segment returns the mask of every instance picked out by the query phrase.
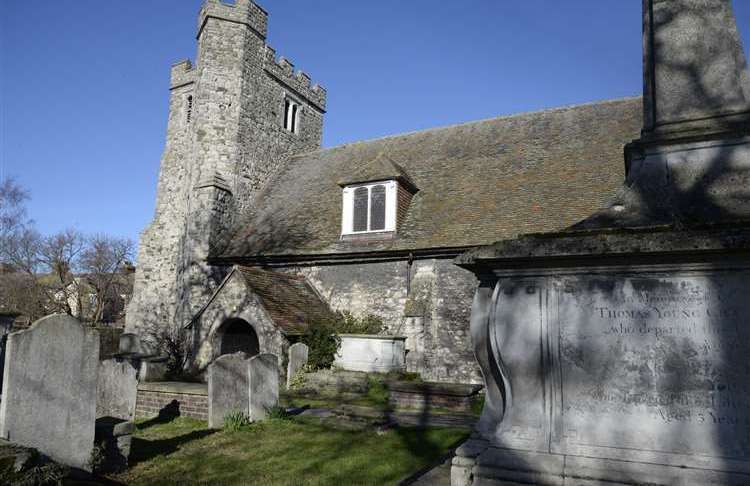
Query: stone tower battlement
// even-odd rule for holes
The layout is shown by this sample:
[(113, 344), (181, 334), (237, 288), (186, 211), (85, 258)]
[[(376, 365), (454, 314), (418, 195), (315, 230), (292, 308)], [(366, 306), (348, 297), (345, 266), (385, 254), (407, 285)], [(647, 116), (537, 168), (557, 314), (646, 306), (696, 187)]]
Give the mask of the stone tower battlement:
[(192, 63), (188, 58), (172, 65), (170, 75), (170, 89), (176, 89), (195, 82), (196, 78), (196, 71)]
[(302, 70), (294, 71), (294, 64), (283, 56), (277, 59), (275, 49), (268, 45), (265, 45), (265, 70), (280, 82), (285, 84), (291, 88), (322, 111), (325, 111), (327, 91), (320, 84), (312, 84), (310, 76)]
[(248, 26), (252, 30), (263, 39), (267, 37), (268, 19), (268, 13), (261, 7), (251, 0), (234, 0), (234, 2), (218, 0), (205, 0), (198, 17), (198, 37), (199, 37), (209, 18), (215, 18), (234, 22)]
[(208, 266), (207, 260), (213, 248), (244, 212), (252, 211), (256, 196), (290, 156), (320, 148), (327, 90), (312, 82), (306, 73), (294, 70), (293, 64), (284, 58), (276, 59), (275, 50), (266, 43), (268, 13), (251, 0), (205, 0), (198, 14), (196, 61), (184, 60), (171, 65), (169, 88), (169, 114), (165, 149), (161, 161), (154, 219), (141, 237), (133, 299), (128, 308), (125, 325), (132, 332), (187, 325), (223, 278), (226, 269)]

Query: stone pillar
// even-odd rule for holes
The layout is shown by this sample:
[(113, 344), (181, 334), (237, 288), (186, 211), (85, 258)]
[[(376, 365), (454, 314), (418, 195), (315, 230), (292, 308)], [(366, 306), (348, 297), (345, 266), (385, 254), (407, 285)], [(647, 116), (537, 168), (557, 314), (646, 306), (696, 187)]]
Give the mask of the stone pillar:
[(644, 135), (650, 138), (699, 129), (724, 128), (745, 118), (750, 110), (750, 79), (730, 0), (644, 0), (643, 22), (644, 64)]

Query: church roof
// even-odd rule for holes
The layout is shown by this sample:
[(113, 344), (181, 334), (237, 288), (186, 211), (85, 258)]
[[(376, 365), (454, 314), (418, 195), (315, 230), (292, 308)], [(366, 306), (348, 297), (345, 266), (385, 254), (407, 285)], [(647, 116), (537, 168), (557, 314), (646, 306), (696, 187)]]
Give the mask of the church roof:
[(310, 324), (334, 319), (335, 315), (327, 305), (306, 281), (304, 277), (268, 270), (244, 267), (237, 267), (240, 273), (249, 289), (259, 297), (264, 308), (275, 324), (284, 330), (288, 334), (296, 334), (305, 332)]
[[(642, 120), (642, 98), (636, 97), (509, 116), (339, 146), (294, 156), (257, 197), (257, 208), (238, 224), (227, 241), (212, 250), (214, 263), (248, 263), (311, 260), (357, 255), (362, 257), (425, 251), (452, 251), (514, 237), (520, 234), (554, 231), (566, 228), (601, 208), (620, 186), (624, 176), (623, 146), (639, 136)], [(342, 184), (374, 175), (381, 177), (406, 177), (417, 189), (394, 238), (341, 239)]]

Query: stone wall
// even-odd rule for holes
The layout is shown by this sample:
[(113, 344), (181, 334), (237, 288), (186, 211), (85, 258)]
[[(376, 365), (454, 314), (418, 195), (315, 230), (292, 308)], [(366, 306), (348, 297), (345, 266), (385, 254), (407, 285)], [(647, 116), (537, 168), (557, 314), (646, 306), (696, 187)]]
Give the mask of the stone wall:
[(279, 357), (279, 368), (284, 369), (283, 357), (288, 349), (288, 343), (280, 329), (274, 323), (264, 310), (258, 297), (247, 289), (242, 277), (239, 273), (234, 273), (227, 280), (220, 291), (201, 314), (194, 324), (193, 331), (193, 337), (196, 348), (196, 366), (201, 369), (205, 368), (210, 362), (218, 357), (222, 325), (232, 319), (240, 319), (252, 326), (258, 338), (260, 353), (270, 353)]
[[(472, 273), (457, 267), (448, 259), (415, 260), (410, 270), (407, 261), (298, 268), (334, 310), (348, 310), (358, 315), (375, 314), (384, 319), (387, 327), (385, 334), (407, 336), (407, 370), (421, 373), (424, 379), (445, 382), (481, 383), (481, 377), (473, 355), (469, 333), (469, 321), (472, 298), (477, 284)], [(407, 274), (411, 282), (407, 290)]]
[[(320, 147), (326, 92), (322, 87), (311, 85), (309, 75), (295, 71), (289, 61), (275, 58), (275, 51), (266, 44), (267, 13), (249, 0), (238, 0), (232, 5), (216, 0), (206, 0), (198, 18), (198, 52), (196, 66), (185, 60), (172, 66), (169, 115), (165, 150), (161, 162), (156, 209), (153, 221), (141, 235), (133, 297), (127, 312), (126, 329), (146, 337), (148, 331), (172, 325), (186, 325), (205, 304), (226, 275), (226, 270), (204, 264), (210, 247), (241, 214), (251, 208), (255, 195), (291, 155)], [(288, 96), (301, 106), (299, 133), (290, 133), (283, 128), (284, 102)]]

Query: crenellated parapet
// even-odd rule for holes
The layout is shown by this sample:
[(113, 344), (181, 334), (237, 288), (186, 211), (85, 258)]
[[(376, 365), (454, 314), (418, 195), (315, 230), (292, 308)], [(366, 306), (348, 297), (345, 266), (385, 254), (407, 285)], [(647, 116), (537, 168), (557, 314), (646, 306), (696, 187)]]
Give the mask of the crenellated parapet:
[(265, 56), (265, 63), (264, 67), (267, 72), (283, 84), (287, 86), (320, 110), (325, 112), (327, 91), (318, 84), (312, 84), (310, 76), (302, 70), (294, 71), (294, 64), (287, 59), (283, 57), (276, 58), (276, 50), (270, 46), (266, 45)]
[(234, 22), (246, 25), (265, 40), (267, 33), (268, 15), (266, 11), (251, 0), (205, 0), (200, 12), (198, 20), (198, 37), (199, 37), (208, 19), (213, 18)]
[(172, 65), (170, 76), (170, 89), (175, 89), (195, 82), (196, 78), (196, 70), (188, 58)]

